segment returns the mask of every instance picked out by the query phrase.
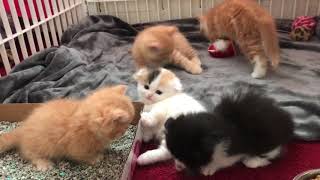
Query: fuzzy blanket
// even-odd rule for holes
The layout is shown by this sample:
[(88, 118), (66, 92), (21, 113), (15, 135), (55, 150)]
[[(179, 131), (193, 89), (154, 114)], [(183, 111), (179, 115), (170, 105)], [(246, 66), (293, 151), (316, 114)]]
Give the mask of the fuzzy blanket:
[[(136, 85), (132, 78), (134, 67), (132, 58), (129, 51), (133, 39), (137, 32), (150, 24), (143, 24), (132, 26), (112, 16), (90, 16), (77, 25), (71, 27), (63, 34), (61, 46), (47, 49), (31, 57), (20, 64), (7, 76), (0, 79), (0, 103), (43, 102), (56, 97), (82, 97), (92, 90), (102, 86), (113, 84), (127, 84), (129, 88), (128, 94), (137, 101)], [(279, 101), (285, 101), (288, 109), (294, 116), (296, 121), (296, 135), (299, 139), (310, 140), (320, 139), (319, 105), (320, 99), (320, 45), (318, 40), (306, 43), (289, 41), (287, 34), (280, 33), (281, 44), (283, 48), (281, 53), (282, 61), (279, 69), (275, 72), (270, 72), (266, 78), (261, 80), (251, 78), (250, 74), (252, 69), (247, 60), (240, 56), (226, 59), (215, 59), (210, 57), (207, 51), (208, 43), (199, 33), (196, 19), (186, 19), (177, 21), (163, 22), (177, 25), (198, 51), (205, 71), (200, 75), (191, 75), (181, 70), (170, 67), (182, 80), (186, 92), (190, 93), (200, 100), (208, 104), (214, 104), (219, 97), (220, 93), (235, 86), (248, 85), (260, 88)]]

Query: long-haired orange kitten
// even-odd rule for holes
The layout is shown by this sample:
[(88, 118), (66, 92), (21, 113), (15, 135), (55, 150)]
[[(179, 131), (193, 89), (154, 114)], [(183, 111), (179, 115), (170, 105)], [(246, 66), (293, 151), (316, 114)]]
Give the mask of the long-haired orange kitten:
[(133, 58), (138, 69), (145, 67), (152, 68), (157, 68), (164, 65), (168, 64), (172, 64), (180, 67), (184, 69), (188, 72), (194, 74), (199, 74), (202, 72), (201, 63), (200, 59), (198, 57), (196, 52), (189, 43), (187, 39), (183, 35), (175, 26), (161, 25), (157, 25), (145, 29), (136, 36), (131, 52), (132, 51)]
[(24, 158), (31, 161), (39, 170), (46, 170), (51, 168), (53, 164), (51, 160), (59, 158), (66, 158), (92, 164), (99, 162), (103, 156), (102, 154), (105, 147), (112, 140), (122, 135), (126, 130), (134, 117), (134, 108), (132, 102), (129, 97), (125, 96), (127, 86), (121, 85), (109, 87), (98, 90), (82, 100), (70, 100), (66, 99), (54, 100), (48, 102), (35, 109), (22, 124), (22, 125), (9, 133), (5, 133), (0, 136), (0, 153), (13, 148), (18, 148)]
[(224, 2), (211, 9), (203, 16), (199, 16), (200, 26), (200, 30), (209, 40), (214, 41), (219, 38), (227, 38), (236, 41), (244, 55), (254, 64), (254, 69), (251, 75), (254, 78), (261, 78), (266, 75), (268, 64), (268, 58), (270, 58), (272, 67), (275, 68), (278, 66), (280, 59), (280, 52), (276, 28), (274, 21), (271, 15), (256, 2), (252, 0), (225, 0)]

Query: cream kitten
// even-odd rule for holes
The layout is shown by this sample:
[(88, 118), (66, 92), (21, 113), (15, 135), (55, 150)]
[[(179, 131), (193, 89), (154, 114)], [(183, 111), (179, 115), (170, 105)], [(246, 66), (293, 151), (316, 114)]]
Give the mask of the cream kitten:
[(132, 48), (132, 52), (133, 58), (138, 69), (146, 67), (151, 68), (158, 68), (162, 66), (167, 64), (171, 64), (175, 65), (184, 69), (188, 72), (194, 74), (200, 74), (202, 71), (201, 62), (196, 52), (192, 47), (188, 41), (180, 31), (175, 26), (161, 25), (157, 25), (145, 29), (139, 33), (134, 42)]
[(109, 87), (98, 90), (84, 99), (80, 100), (62, 99), (50, 101), (35, 109), (23, 123), (20, 127), (8, 133), (1, 134), (0, 139), (0, 153), (13, 148), (18, 148), (25, 159), (30, 160), (39, 170), (46, 170), (52, 167), (51, 159), (62, 158), (67, 158), (92, 164), (98, 162), (103, 156), (103, 151), (105, 147), (112, 140), (122, 135), (126, 130), (133, 119), (135, 114), (133, 104), (129, 97), (125, 96), (127, 86), (119, 85), (120, 86)]
[(161, 142), (158, 149), (148, 151), (138, 157), (137, 164), (145, 165), (170, 159), (172, 157), (166, 147), (166, 143), (164, 137), (164, 124), (168, 118), (175, 118), (182, 114), (203, 112), (206, 111), (205, 107), (192, 97), (182, 92), (182, 85), (179, 79), (170, 71), (163, 68), (155, 70), (149, 70), (142, 68), (134, 76), (138, 83), (138, 92), (142, 102), (146, 104), (140, 120), (143, 137), (143, 141), (147, 142), (153, 138), (155, 138)]
[(227, 38), (237, 43), (241, 51), (254, 65), (253, 71), (251, 75), (254, 78), (261, 78), (266, 75), (268, 67), (268, 61), (270, 61), (273, 68), (276, 69), (280, 61), (280, 51), (277, 33), (275, 23), (271, 15), (255, 1), (249, 0), (225, 0), (220, 4), (211, 9), (204, 15), (199, 17), (200, 25), (200, 30), (210, 41), (214, 41), (220, 38)]

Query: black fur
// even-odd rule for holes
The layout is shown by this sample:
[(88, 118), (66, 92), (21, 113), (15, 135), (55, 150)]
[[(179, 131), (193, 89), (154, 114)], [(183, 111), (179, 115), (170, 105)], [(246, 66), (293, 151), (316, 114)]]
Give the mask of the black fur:
[(153, 69), (151, 70), (153, 71), (149, 72), (148, 77), (149, 84), (150, 84), (154, 81), (153, 80), (157, 78), (160, 73), (160, 69)]
[(168, 149), (175, 157), (186, 165), (190, 169), (194, 171), (198, 171), (200, 167), (206, 165), (211, 159), (214, 147), (221, 142), (229, 142), (226, 151), (228, 155), (244, 154), (254, 156), (258, 156), (268, 152), (273, 149), (281, 145), (288, 143), (293, 134), (293, 122), (289, 113), (278, 107), (272, 99), (265, 96), (259, 92), (252, 89), (246, 90), (240, 88), (231, 95), (223, 96), (220, 103), (216, 106), (212, 112), (207, 112), (195, 114), (182, 115), (175, 119), (170, 119), (165, 123), (166, 131), (166, 141)]

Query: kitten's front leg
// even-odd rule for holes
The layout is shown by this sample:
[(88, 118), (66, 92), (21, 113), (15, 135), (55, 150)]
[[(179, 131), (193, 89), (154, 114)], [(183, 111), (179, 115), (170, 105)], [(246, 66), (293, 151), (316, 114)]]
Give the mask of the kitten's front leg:
[(168, 150), (164, 145), (161, 145), (157, 148), (159, 149), (150, 150), (142, 154), (138, 157), (137, 162), (140, 165), (145, 165), (152, 164), (154, 163), (168, 160), (172, 158), (172, 156), (170, 152)]
[(32, 162), (36, 167), (38, 171), (45, 171), (49, 170), (53, 168), (53, 164), (50, 160), (46, 159), (35, 159), (33, 160), (32, 161)]
[(156, 120), (153, 115), (149, 112), (144, 112), (141, 114), (141, 118), (140, 120), (142, 124), (140, 124), (144, 127), (146, 127), (151, 128), (156, 126), (158, 122)]
[(181, 171), (185, 169), (186, 168), (185, 165), (176, 159), (175, 160), (175, 167), (177, 171)]
[(201, 167), (201, 173), (206, 176), (210, 176), (214, 174), (218, 169), (214, 163), (214, 161), (211, 161), (210, 163), (205, 166)]
[(199, 60), (195, 60), (191, 61), (181, 53), (179, 51), (175, 50), (173, 51), (171, 58), (171, 63), (180, 67), (184, 69), (188, 72), (192, 74), (198, 74), (202, 73), (201, 62), (199, 65), (199, 62), (195, 63), (194, 61), (198, 61)]

